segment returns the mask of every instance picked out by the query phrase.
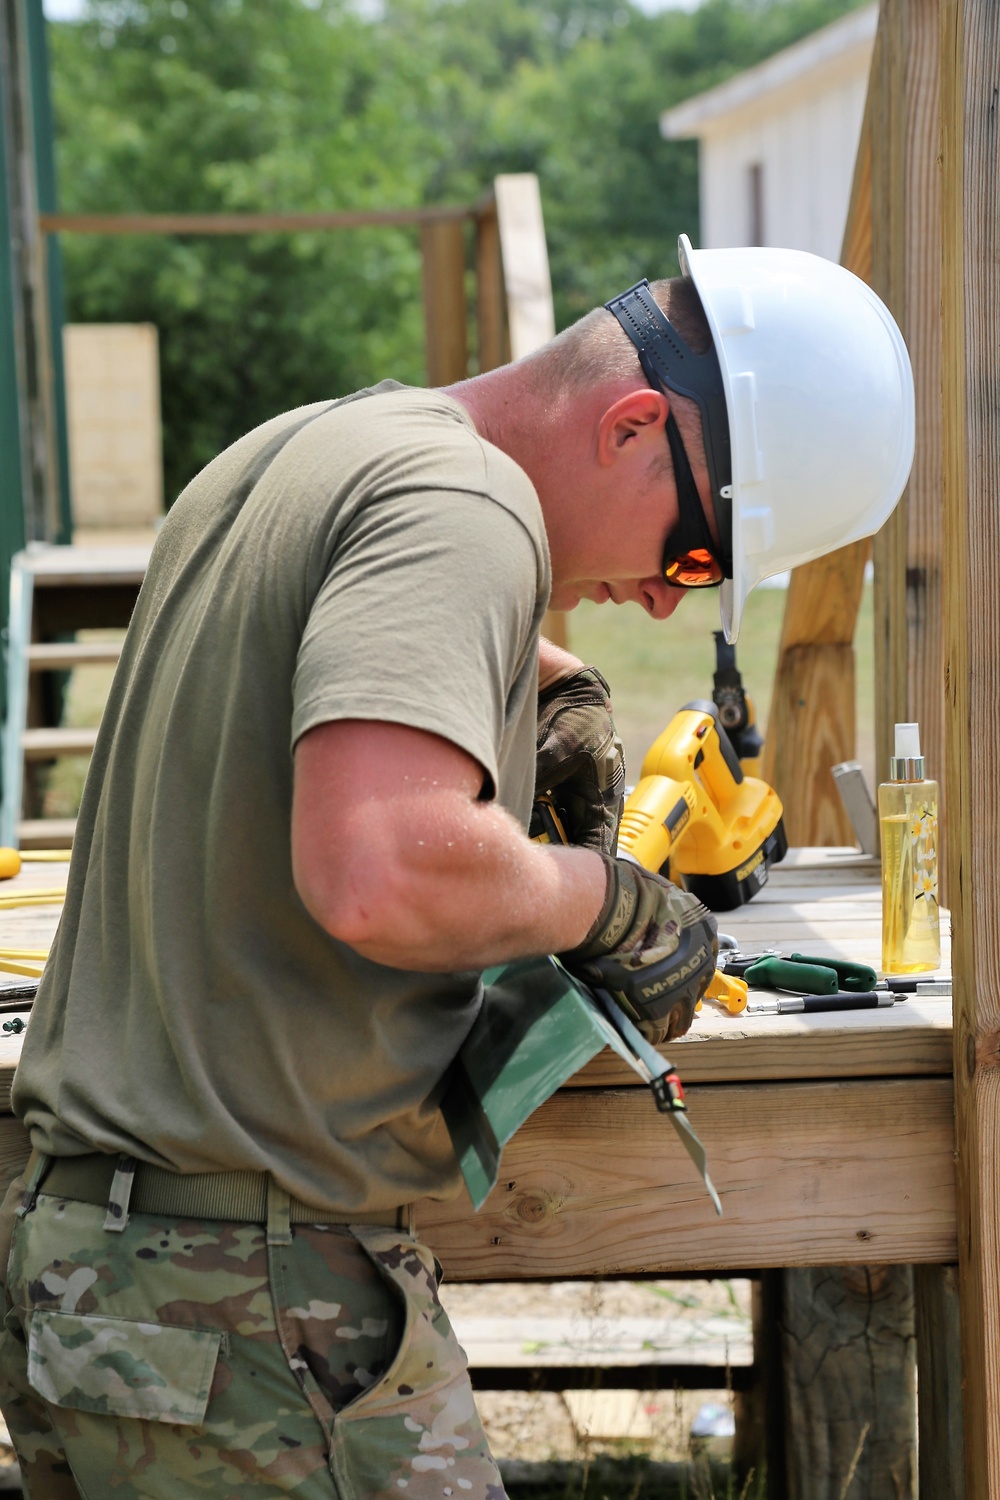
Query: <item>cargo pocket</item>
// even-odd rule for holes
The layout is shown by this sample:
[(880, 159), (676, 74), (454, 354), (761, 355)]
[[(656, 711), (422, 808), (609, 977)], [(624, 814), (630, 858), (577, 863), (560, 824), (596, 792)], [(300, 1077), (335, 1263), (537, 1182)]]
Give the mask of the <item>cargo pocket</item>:
[(221, 1341), (221, 1333), (105, 1317), (38, 1310), (31, 1316), (28, 1343), (28, 1378), (33, 1389), (52, 1405), (105, 1416), (131, 1418), (181, 1425), (200, 1425), (205, 1415)]
[(398, 1500), (402, 1491), (409, 1500), (438, 1500), (442, 1496), (472, 1493), (480, 1500), (503, 1500), (504, 1490), (476, 1410), (465, 1357), (438, 1298), (436, 1264), (428, 1248), (393, 1231), (365, 1226), (351, 1226), (351, 1230), (405, 1309), (405, 1329), (394, 1361), (383, 1377), (334, 1416), (330, 1466), (343, 1500)]

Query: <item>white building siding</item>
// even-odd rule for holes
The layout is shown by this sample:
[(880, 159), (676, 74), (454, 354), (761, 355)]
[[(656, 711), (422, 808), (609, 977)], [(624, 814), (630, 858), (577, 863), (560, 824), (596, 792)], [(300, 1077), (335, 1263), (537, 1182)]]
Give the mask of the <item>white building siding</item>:
[(761, 243), (809, 250), (835, 260), (839, 259), (865, 102), (875, 24), (874, 6), (849, 16), (724, 85), (665, 114), (660, 122), (665, 136), (697, 136), (700, 142), (701, 244), (709, 248), (752, 244), (756, 237), (750, 174), (757, 167), (762, 209)]

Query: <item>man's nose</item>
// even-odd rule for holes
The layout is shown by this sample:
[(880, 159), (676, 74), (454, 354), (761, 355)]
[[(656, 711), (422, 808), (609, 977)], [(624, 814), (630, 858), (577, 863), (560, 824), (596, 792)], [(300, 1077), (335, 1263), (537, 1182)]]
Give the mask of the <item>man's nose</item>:
[(647, 612), (656, 620), (665, 620), (671, 616), (686, 596), (686, 590), (669, 585), (662, 577), (654, 576), (640, 581), (638, 592), (638, 601)]

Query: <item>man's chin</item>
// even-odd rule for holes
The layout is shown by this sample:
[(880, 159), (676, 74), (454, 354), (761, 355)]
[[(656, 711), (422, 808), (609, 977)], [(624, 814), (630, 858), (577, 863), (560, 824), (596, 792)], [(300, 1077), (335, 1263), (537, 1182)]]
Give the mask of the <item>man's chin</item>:
[(611, 597), (609, 587), (603, 583), (569, 583), (554, 586), (550, 595), (549, 608), (562, 612), (568, 612), (575, 609), (582, 599), (597, 604), (606, 603)]

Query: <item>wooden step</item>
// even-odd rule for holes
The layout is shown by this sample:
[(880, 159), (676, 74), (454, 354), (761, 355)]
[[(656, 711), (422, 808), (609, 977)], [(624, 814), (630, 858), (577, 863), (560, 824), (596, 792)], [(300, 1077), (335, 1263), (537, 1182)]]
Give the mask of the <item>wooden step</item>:
[(25, 760), (44, 760), (74, 755), (86, 755), (93, 752), (98, 732), (97, 728), (77, 728), (57, 727), (25, 730), (22, 736), (22, 746)]
[(32, 574), (36, 588), (53, 589), (69, 586), (101, 587), (110, 584), (128, 584), (138, 589), (144, 578), (152, 548), (151, 544), (140, 546), (92, 546), (84, 547), (49, 545), (31, 547), (19, 556), (19, 564)]
[(22, 850), (60, 849), (70, 847), (74, 839), (76, 823), (75, 818), (22, 819), (18, 826), (18, 847)]
[(749, 1367), (753, 1360), (752, 1333), (748, 1318), (712, 1315), (693, 1318), (587, 1316), (469, 1316), (454, 1308), (448, 1313), (458, 1338), (472, 1366), (530, 1367), (536, 1371), (549, 1365), (614, 1367), (657, 1362)]
[(69, 642), (71, 643), (35, 644), (28, 647), (28, 663), (30, 671), (68, 670), (85, 665), (116, 665), (121, 655), (121, 642)]

